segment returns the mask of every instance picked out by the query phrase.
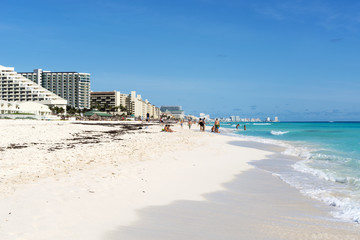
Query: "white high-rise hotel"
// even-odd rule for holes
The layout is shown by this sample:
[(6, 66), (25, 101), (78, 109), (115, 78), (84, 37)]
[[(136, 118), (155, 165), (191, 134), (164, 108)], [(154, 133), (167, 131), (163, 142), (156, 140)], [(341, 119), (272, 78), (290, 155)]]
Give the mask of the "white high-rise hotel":
[(58, 72), (44, 71), (41, 69), (36, 69), (32, 72), (20, 72), (21, 75), (54, 93), (59, 96), (67, 100), (69, 105), (79, 109), (90, 108), (90, 73), (66, 72)]
[(0, 100), (11, 102), (26, 102), (30, 101), (39, 103), (50, 106), (56, 106), (66, 108), (67, 101), (48, 90), (44, 88), (14, 71), (14, 68), (10, 67), (5, 67), (0, 65)]

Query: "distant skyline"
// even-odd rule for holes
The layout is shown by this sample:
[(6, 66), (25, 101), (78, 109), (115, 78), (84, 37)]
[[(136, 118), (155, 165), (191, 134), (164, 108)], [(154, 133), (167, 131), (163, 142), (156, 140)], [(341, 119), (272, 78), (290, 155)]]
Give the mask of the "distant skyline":
[(126, 93), (135, 90), (156, 105), (181, 105), (187, 114), (207, 113), (214, 117), (237, 115), (241, 117), (279, 117), (280, 121), (299, 120), (360, 120), (360, 2), (353, 0), (342, 1), (332, 0), (255, 0), (251, 1), (233, 0), (184, 0), (180, 1), (158, 0), (32, 0), (2, 0), (1, 4), (2, 12), (0, 16), (0, 65), (14, 67), (17, 72), (30, 71), (36, 68), (53, 71), (74, 71), (91, 73), (92, 91), (109, 91), (116, 90)]

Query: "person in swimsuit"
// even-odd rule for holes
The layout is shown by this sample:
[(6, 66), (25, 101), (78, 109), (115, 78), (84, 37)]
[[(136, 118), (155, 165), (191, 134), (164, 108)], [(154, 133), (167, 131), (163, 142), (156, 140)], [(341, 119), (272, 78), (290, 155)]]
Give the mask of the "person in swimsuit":
[(170, 125), (165, 125), (164, 129), (162, 130), (165, 132), (174, 132), (170, 127)]
[(204, 122), (201, 118), (199, 119), (200, 131), (204, 131)]
[(220, 123), (218, 119), (216, 119), (215, 124), (215, 133), (221, 133), (219, 132), (220, 124)]

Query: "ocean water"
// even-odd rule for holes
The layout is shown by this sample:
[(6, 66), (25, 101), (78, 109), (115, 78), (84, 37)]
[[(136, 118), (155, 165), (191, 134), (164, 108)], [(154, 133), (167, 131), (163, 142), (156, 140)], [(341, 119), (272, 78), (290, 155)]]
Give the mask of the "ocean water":
[(235, 127), (237, 125), (236, 121), (231, 123), (222, 123), (221, 128), (227, 132), (246, 138), (252, 141), (275, 144), (280, 145), (286, 149), (281, 153), (285, 156), (295, 156), (299, 158), (299, 161), (294, 161), (291, 165), (291, 170), (274, 173), (287, 183), (299, 189), (302, 193), (306, 195), (324, 202), (333, 207), (332, 214), (336, 217), (348, 221), (352, 221), (360, 223), (360, 122), (314, 122), (298, 123), (294, 122), (266, 123), (246, 123), (247, 131), (242, 130), (244, 123), (238, 123), (241, 125), (238, 131)]

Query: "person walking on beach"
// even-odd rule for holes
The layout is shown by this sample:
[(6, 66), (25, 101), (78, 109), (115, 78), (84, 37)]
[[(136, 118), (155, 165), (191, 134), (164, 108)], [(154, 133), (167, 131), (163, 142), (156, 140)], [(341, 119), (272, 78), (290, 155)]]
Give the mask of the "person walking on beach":
[(189, 129), (191, 129), (192, 121), (190, 120), (188, 120), (188, 125)]
[(200, 131), (204, 131), (204, 122), (201, 118), (199, 119)]
[(218, 119), (216, 119), (214, 124), (215, 128), (215, 133), (221, 133), (219, 132), (220, 124), (220, 123)]

